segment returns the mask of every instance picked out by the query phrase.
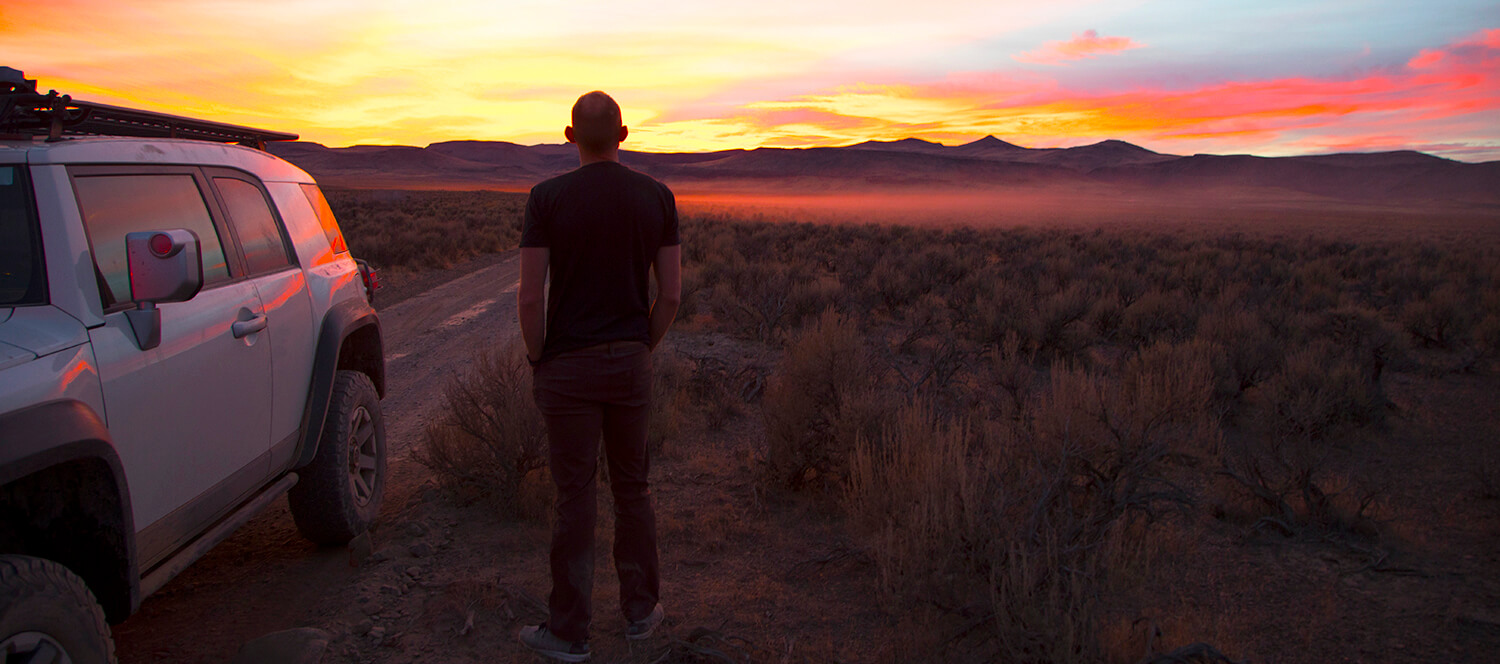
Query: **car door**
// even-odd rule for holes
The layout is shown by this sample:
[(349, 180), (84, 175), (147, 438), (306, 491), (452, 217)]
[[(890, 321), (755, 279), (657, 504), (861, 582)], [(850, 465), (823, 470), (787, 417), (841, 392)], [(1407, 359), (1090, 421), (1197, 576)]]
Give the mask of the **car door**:
[(229, 169), (205, 169), (229, 221), (229, 226), (242, 250), (248, 278), (254, 283), (263, 304), (272, 356), (271, 422), (272, 472), (279, 471), (291, 462), (298, 440), (311, 377), (317, 333), (306, 275), (297, 264), (285, 226), (262, 183), (250, 174)]
[[(272, 366), (269, 340), (258, 322), (264, 322), (264, 308), (254, 283), (246, 278), (244, 264), (209, 189), (207, 177), (196, 167), (71, 167), (69, 171), (89, 240), (96, 277), (100, 284), (104, 324), (89, 331), (103, 386), (106, 419), (128, 479), (141, 570), (149, 569), (262, 485), (269, 471)], [(205, 285), (196, 296), (185, 302), (161, 304), (161, 345), (142, 352), (124, 312), (132, 307), (124, 248), (125, 233), (185, 227), (199, 236)]]

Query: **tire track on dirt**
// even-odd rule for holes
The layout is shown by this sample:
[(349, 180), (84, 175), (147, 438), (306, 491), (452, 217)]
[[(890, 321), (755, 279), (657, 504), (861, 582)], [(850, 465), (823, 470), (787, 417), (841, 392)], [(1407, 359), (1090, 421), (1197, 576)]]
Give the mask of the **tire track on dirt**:
[(393, 459), (405, 459), (426, 425), (442, 406), (443, 388), (481, 349), (508, 344), (517, 334), (514, 294), (519, 276), (519, 252), (511, 252), (503, 260), (429, 290), (422, 295), (402, 301), (380, 312), (386, 347), (387, 394), (382, 404), (386, 412), (387, 436)]

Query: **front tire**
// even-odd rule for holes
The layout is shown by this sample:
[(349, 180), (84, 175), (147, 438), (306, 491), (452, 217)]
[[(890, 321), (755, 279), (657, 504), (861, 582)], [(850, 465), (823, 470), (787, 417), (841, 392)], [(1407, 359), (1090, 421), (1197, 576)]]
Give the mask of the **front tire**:
[(329, 409), (314, 459), (308, 466), (298, 470), (299, 480), (288, 494), (290, 508), (299, 531), (311, 541), (324, 545), (342, 545), (367, 530), (377, 515), (386, 477), (386, 440), (378, 393), (368, 377), (359, 371), (342, 370), (337, 372)]
[(59, 664), (90, 664), (116, 661), (109, 630), (101, 608), (83, 581), (64, 566), (52, 561), (26, 556), (0, 555), (0, 662), (55, 662)]

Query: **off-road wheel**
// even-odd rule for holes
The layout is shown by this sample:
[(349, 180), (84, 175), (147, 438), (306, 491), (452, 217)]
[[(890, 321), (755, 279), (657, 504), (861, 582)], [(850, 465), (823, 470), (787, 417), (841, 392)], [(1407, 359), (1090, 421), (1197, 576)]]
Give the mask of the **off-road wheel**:
[(290, 508), (299, 531), (310, 540), (323, 545), (342, 545), (366, 530), (377, 515), (386, 477), (386, 440), (378, 393), (369, 378), (362, 372), (342, 370), (337, 372), (329, 409), (314, 459), (308, 466), (298, 470), (299, 480), (288, 494)]
[(8, 664), (14, 662), (46, 662), (60, 664), (90, 664), (116, 661), (110, 633), (101, 608), (82, 580), (62, 565), (51, 561), (27, 556), (0, 555), (0, 660)]

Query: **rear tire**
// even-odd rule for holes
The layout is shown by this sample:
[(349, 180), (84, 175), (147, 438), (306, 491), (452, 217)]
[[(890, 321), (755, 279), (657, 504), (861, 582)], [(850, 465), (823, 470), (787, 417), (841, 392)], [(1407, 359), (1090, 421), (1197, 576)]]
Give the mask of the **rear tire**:
[(112, 663), (116, 661), (110, 633), (101, 608), (83, 581), (64, 566), (52, 561), (27, 556), (3, 555), (0, 559), (0, 661), (38, 661), (79, 664)]
[(299, 480), (289, 493), (289, 505), (297, 527), (304, 537), (322, 545), (342, 545), (367, 530), (377, 516), (386, 476), (386, 440), (378, 393), (369, 378), (363, 372), (342, 370), (337, 372), (328, 412), (314, 459), (308, 466), (298, 470)]

